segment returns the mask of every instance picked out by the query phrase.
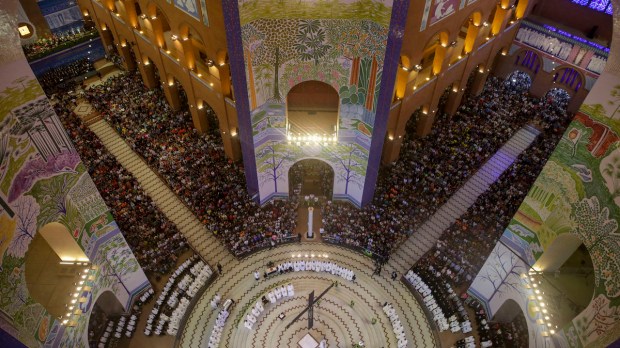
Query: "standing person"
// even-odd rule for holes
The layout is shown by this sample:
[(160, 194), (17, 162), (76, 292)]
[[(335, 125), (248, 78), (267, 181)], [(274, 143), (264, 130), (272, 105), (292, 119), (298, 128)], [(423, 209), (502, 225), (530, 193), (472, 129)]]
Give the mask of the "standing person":
[(257, 269), (254, 273), (254, 276), (257, 281), (260, 279), (260, 274)]
[(397, 276), (398, 276), (396, 271), (393, 271), (391, 275), (392, 280), (396, 280)]
[(222, 267), (220, 263), (218, 261), (217, 266), (217, 267), (219, 274), (222, 274)]

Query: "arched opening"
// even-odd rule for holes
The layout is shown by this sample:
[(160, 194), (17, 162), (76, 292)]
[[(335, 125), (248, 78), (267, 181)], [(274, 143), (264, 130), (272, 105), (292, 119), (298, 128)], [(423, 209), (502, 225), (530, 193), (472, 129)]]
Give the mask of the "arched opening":
[(498, 50), (493, 59), (490, 65), (490, 68), (493, 72), (496, 69), (500, 61), (501, 56), (506, 56), (507, 54), (508, 48), (505, 47), (499, 50)]
[(142, 33), (145, 32), (152, 42), (156, 43), (156, 46), (165, 50), (174, 57), (178, 57), (177, 50), (181, 50), (181, 44), (175, 41), (178, 41), (178, 37), (171, 32), (171, 28), (169, 22), (161, 9), (153, 3), (150, 3), (147, 8), (147, 13), (140, 16), (140, 26), (142, 29)]
[[(412, 114), (407, 121), (405, 125), (405, 136), (408, 137), (414, 137), (418, 134), (416, 132), (418, 124), (418, 123), (422, 115), (422, 107), (420, 107), (412, 113)], [(403, 148), (404, 148), (410, 144), (410, 142), (404, 140), (403, 144)], [(401, 148), (401, 152), (403, 151)]]
[(451, 44), (453, 47), (452, 54), (450, 58), (450, 64), (454, 64), (463, 58), (465, 54), (464, 53), (465, 40), (466, 40), (470, 23), (470, 17), (463, 22), (460, 28), (456, 38)]
[(449, 87), (445, 88), (439, 100), (437, 109), (439, 114), (445, 113), (445, 109), (450, 95), (453, 91), (453, 87), (451, 86), (447, 86)]
[(199, 115), (205, 119), (207, 124), (209, 134), (211, 134), (220, 138), (222, 137), (219, 131), (219, 120), (217, 115), (211, 107), (206, 101), (202, 100), (197, 100), (197, 108), (199, 111)]
[(105, 49), (108, 54), (117, 54), (116, 49), (115, 40), (113, 35), (109, 29), (109, 27), (106, 23), (102, 23), (101, 26), (101, 39)]
[(296, 162), (289, 170), (289, 197), (313, 195), (319, 197), (331, 200), (333, 195), (334, 179), (334, 170), (329, 164), (321, 160), (315, 159), (307, 159)]
[(507, 299), (495, 313), (489, 325), (490, 329), (492, 344), (497, 347), (514, 348), (527, 347), (529, 344), (528, 328), (524, 312), (517, 302), (511, 299)]
[(475, 67), (470, 73), (466, 82), (466, 84), (464, 88), (464, 96), (465, 100), (471, 96), (475, 79), (476, 79), (476, 75), (479, 74), (478, 69), (478, 67)]
[(558, 68), (553, 78), (553, 83), (556, 84), (561, 85), (568, 89), (573, 90), (576, 92), (582, 87), (584, 80), (580, 72), (570, 67)]
[(90, 288), (89, 278), (91, 270), (89, 260), (75, 240), (70, 232), (64, 225), (55, 222), (44, 225), (32, 239), (25, 256), (25, 278), (29, 294), (34, 300), (42, 305), (54, 317), (60, 317), (68, 321), (64, 324), (71, 325), (74, 321), (74, 316), (81, 315), (84, 311), (82, 304), (86, 302)]
[(122, 305), (116, 296), (110, 291), (105, 291), (99, 295), (94, 304), (88, 322), (88, 329), (89, 345), (91, 348), (98, 347), (101, 342), (108, 347), (117, 347), (118, 341), (125, 336), (115, 331), (117, 327), (117, 323), (124, 310)]
[[(338, 115), (339, 107), (339, 96), (337, 91), (330, 85), (326, 83), (312, 80), (300, 83), (292, 88), (287, 95), (287, 129), (289, 137), (320, 137), (332, 138), (337, 136)], [(358, 96), (354, 93), (350, 98), (357, 100)], [(301, 139), (315, 140), (311, 138)]]
[(505, 81), (506, 86), (508, 86), (510, 91), (512, 91), (515, 93), (523, 93), (527, 92), (531, 88), (532, 82), (530, 75), (522, 71), (516, 70), (507, 77)]
[(515, 56), (515, 61), (514, 66), (520, 69), (525, 69), (531, 71), (534, 75), (538, 73), (542, 65), (541, 60), (537, 54), (531, 50), (520, 50)]
[(559, 328), (563, 327), (572, 320), (588, 306), (592, 300), (595, 288), (595, 279), (593, 263), (589, 252), (577, 235), (570, 233), (562, 233), (553, 240), (532, 268), (536, 271), (529, 276), (535, 280), (531, 283), (537, 283), (543, 301), (547, 302), (548, 314), (550, 318), (548, 321)]
[(546, 94), (544, 99), (546, 103), (553, 105), (561, 109), (566, 110), (571, 98), (570, 94), (565, 90), (561, 88), (551, 88)]
[(424, 50), (420, 64), (413, 67), (419, 73), (416, 77), (416, 86), (420, 86), (434, 76), (440, 73), (442, 69), (449, 43), (448, 44), (449, 37), (447, 32), (439, 32), (432, 37), (428, 42)]

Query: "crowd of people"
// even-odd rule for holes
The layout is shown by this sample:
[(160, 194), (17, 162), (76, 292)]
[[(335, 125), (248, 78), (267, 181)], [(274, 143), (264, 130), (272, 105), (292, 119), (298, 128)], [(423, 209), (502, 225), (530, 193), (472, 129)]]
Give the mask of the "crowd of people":
[(48, 70), (40, 76), (39, 75), (38, 79), (46, 94), (50, 95), (65, 90), (69, 87), (72, 87), (77, 77), (83, 76), (95, 70), (94, 65), (88, 58), (83, 58), (67, 64)]
[(168, 273), (175, 264), (178, 257), (189, 247), (185, 239), (174, 224), (169, 220), (165, 216), (151, 199), (142, 189), (137, 181), (109, 152), (94, 133), (86, 126), (72, 110), (76, 105), (75, 97), (68, 93), (58, 94), (52, 101), (56, 112), (73, 142), (75, 147), (95, 184), (140, 264), (147, 274), (157, 276)]
[[(560, 103), (547, 101), (538, 103), (536, 122), (542, 130), (541, 134), (491, 186), (486, 192), (482, 194), (463, 216), (462, 216), (444, 232), (433, 248), (423, 256), (415, 266), (415, 270), (431, 268), (436, 270), (441, 276), (441, 281), (445, 281), (458, 292), (464, 292), (469, 287), (514, 215), (557, 144), (570, 120), (570, 115), (565, 112)], [(518, 347), (528, 345), (527, 326), (520, 322), (486, 324), (487, 319), (482, 313), (478, 319), (479, 336), (492, 341), (494, 346), (509, 347)]]
[(72, 46), (90, 37), (94, 37), (98, 35), (96, 28), (88, 30), (84, 29), (78, 29), (62, 34), (53, 34), (49, 37), (43, 37), (32, 43), (24, 45), (22, 47), (26, 56), (29, 61), (40, 58), (52, 53)]
[[(192, 211), (208, 230), (221, 239), (236, 256), (263, 247), (268, 247), (295, 237), (298, 201), (294, 200), (274, 200), (262, 207), (252, 200), (247, 193), (243, 168), (238, 164), (226, 158), (218, 129), (214, 129), (207, 134), (201, 134), (194, 128), (188, 110), (174, 112), (168, 105), (162, 91), (158, 89), (147, 90), (138, 73), (126, 73), (108, 80), (103, 84), (86, 91), (86, 98), (105, 118), (137, 153), (166, 180), (169, 186)], [(215, 117), (213, 110), (207, 110), (211, 118)]]
[(438, 209), (491, 156), (518, 130), (544, 109), (537, 99), (528, 97), (519, 84), (508, 84), (498, 78), (490, 77), (481, 96), (466, 100), (452, 118), (439, 116), (430, 135), (420, 139), (414, 138), (410, 132), (405, 138), (398, 161), (380, 173), (373, 202), (361, 210), (346, 203), (334, 203), (326, 205), (323, 210), (325, 235), (338, 242), (363, 248), (379, 255), (387, 256), (394, 247), (414, 231)]

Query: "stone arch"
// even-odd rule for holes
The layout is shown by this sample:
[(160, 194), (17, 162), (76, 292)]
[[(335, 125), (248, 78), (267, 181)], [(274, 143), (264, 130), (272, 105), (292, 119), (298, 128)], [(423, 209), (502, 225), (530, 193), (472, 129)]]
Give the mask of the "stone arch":
[(442, 30), (434, 34), (427, 42), (423, 51), (423, 54), (419, 64), (413, 68), (418, 72), (418, 77), (426, 78), (427, 77), (431, 77), (440, 73), (442, 69), (446, 54), (447, 49), (449, 46), (449, 32)]
[(596, 284), (604, 279), (597, 279), (597, 269), (605, 266), (597, 262), (596, 258), (592, 258), (591, 253), (577, 234), (568, 232), (559, 234), (549, 242), (543, 253), (532, 267), (534, 276), (543, 281), (538, 287), (545, 292), (544, 299), (548, 302), (554, 323), (559, 327), (563, 327), (583, 313), (585, 309), (593, 306), (593, 301), (599, 293)]
[(536, 75), (543, 66), (543, 61), (540, 57), (538, 53), (531, 49), (523, 48), (513, 53), (514, 60), (513, 65), (519, 69), (523, 68), (530, 71), (532, 74), (530, 75)]
[[(289, 188), (289, 197), (306, 195), (310, 194), (314, 194), (318, 196), (325, 196), (327, 200), (331, 200), (333, 196), (335, 180), (335, 169), (331, 163), (322, 158), (308, 157), (298, 160), (288, 168), (287, 173)], [(316, 168), (321, 173), (310, 173), (312, 177), (307, 181), (308, 177), (304, 177), (303, 168), (306, 165), (316, 165), (318, 164), (320, 168)], [(315, 181), (318, 179), (324, 181), (317, 184), (321, 187), (316, 188), (317, 182), (307, 182), (310, 181)], [(319, 174), (317, 179), (317, 174)]]
[(186, 63), (189, 69), (193, 71), (210, 71), (208, 64), (210, 59), (208, 56), (206, 44), (199, 31), (188, 22), (182, 22), (178, 27), (179, 35)]
[(495, 311), (491, 320), (499, 322), (510, 322), (516, 318), (519, 314), (525, 316), (525, 314), (522, 309), (522, 308), (514, 299), (508, 298), (501, 304), (499, 308)]
[(57, 222), (52, 222), (43, 226), (33, 238), (25, 255), (25, 275), (26, 283), (30, 296), (44, 307), (53, 316), (68, 321), (64, 324), (72, 325), (74, 312), (78, 310), (82, 300), (81, 276), (90, 272), (90, 261), (76, 241), (70, 231), (63, 225)]
[(176, 40), (175, 36), (172, 32), (171, 22), (165, 12), (154, 2), (149, 2), (147, 6), (146, 13), (145, 24), (149, 24), (152, 37), (152, 41), (156, 44), (156, 46), (165, 50), (169, 50), (177, 47), (171, 42)]
[[(286, 119), (287, 135), (296, 137), (303, 136), (320, 136), (333, 137), (337, 135), (337, 128), (339, 123), (340, 99), (340, 95), (336, 89), (331, 85), (322, 81), (312, 80), (299, 83), (291, 88), (287, 93), (286, 104)], [(357, 104), (358, 94), (352, 94), (346, 98), (351, 98), (350, 103)]]
[(584, 75), (580, 70), (568, 65), (562, 65), (555, 68), (553, 76), (553, 83), (559, 85), (564, 86), (568, 89), (577, 92), (584, 87), (586, 80)]
[(107, 322), (122, 315), (125, 311), (119, 299), (115, 296), (113, 292), (109, 290), (104, 291), (99, 293), (96, 299), (91, 299), (90, 314), (88, 318), (87, 327), (90, 336), (92, 332), (92, 338), (90, 338), (91, 346), (95, 346), (99, 342), (107, 343), (112, 338), (112, 334), (104, 338), (105, 331), (107, 326)]

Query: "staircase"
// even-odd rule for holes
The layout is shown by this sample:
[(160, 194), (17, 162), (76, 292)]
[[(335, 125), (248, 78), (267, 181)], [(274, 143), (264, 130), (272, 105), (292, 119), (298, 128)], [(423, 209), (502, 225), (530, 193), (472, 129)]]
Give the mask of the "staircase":
[(213, 267), (218, 262), (224, 265), (235, 259), (232, 255), (213, 234), (208, 231), (205, 227), (187, 207), (170, 189), (167, 185), (127, 144), (105, 120), (100, 120), (88, 126), (96, 134), (104, 145), (123, 167), (127, 169), (138, 181), (144, 190), (151, 198), (167, 218), (173, 222), (188, 241), (191, 247)]
[(468, 210), (482, 193), (488, 190), (491, 184), (495, 182), (501, 175), (534, 140), (539, 134), (539, 130), (527, 124), (522, 128), (501, 148), (457, 191), (453, 194), (447, 202), (443, 205), (416, 231), (399, 248), (390, 259), (390, 265), (396, 269), (399, 274), (403, 274), (433, 247), (444, 231)]

